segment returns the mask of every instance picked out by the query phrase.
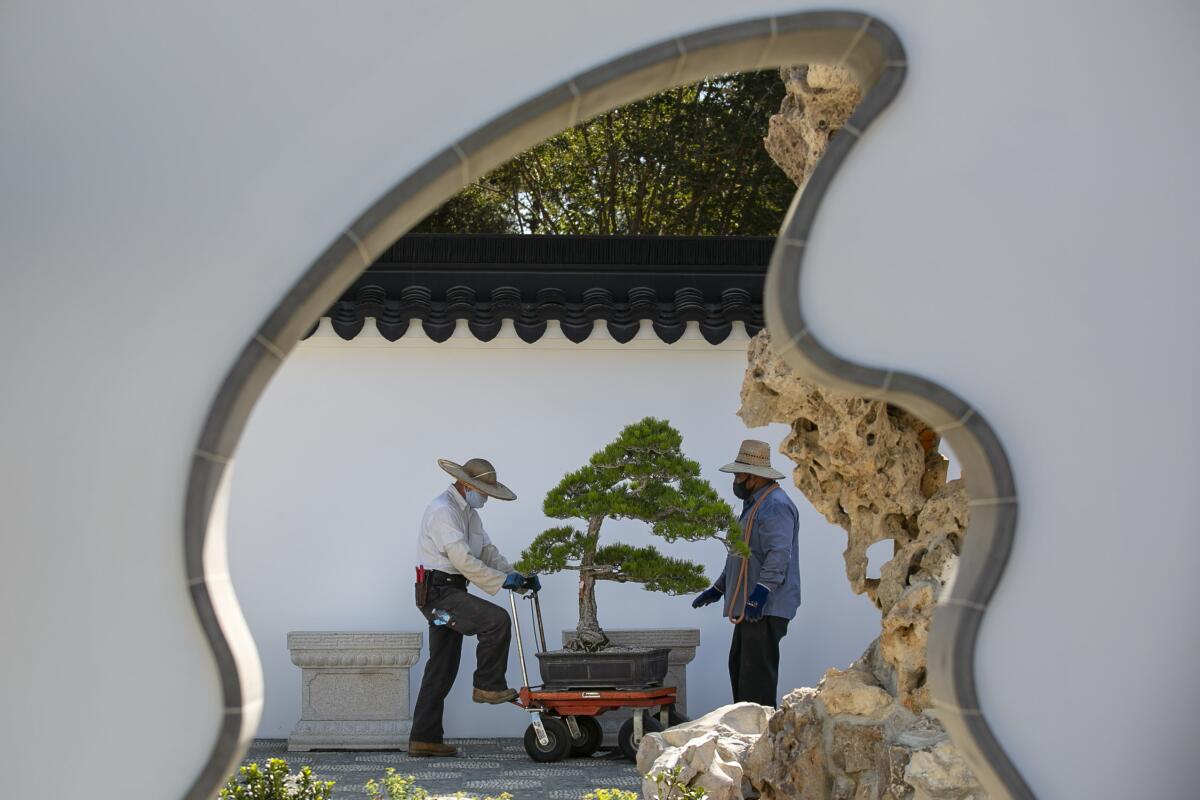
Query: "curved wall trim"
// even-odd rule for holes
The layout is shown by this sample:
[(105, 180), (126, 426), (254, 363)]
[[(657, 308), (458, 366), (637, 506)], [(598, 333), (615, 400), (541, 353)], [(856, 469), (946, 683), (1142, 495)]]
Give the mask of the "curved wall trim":
[(840, 135), (833, 139), (805, 189), (793, 202), (771, 260), (764, 300), (767, 325), (782, 357), (802, 373), (828, 386), (884, 398), (923, 417), (945, 434), (965, 468), (972, 508), (970, 528), (956, 580), (936, 613), (930, 640), (930, 682), (940, 716), (992, 798), (1033, 796), (997, 742), (978, 707), (974, 681), (974, 646), (981, 616), (1003, 570), (1015, 529), (1016, 503), (1011, 471), (1001, 445), (982, 417), (950, 391), (915, 376), (851, 364), (825, 349), (808, 330), (799, 306), (798, 287), (805, 241), (820, 201), (836, 170), (868, 125), (896, 97), (906, 72), (905, 50), (889, 27), (864, 14), (832, 11), (755, 19), (704, 30), (638, 50), (581, 74), (520, 105), (443, 150), (377, 201), (312, 264), (272, 311), (229, 370), (211, 406), (193, 456), (184, 517), (186, 576), (196, 610), (214, 655), (222, 687), (224, 714), (209, 756), (186, 797), (195, 800), (211, 799), (245, 752), (261, 715), (262, 679), (257, 653), (229, 581), (225, 546), (226, 496), (236, 446), (256, 400), (286, 355), (362, 272), (404, 233), (465, 185), (521, 152), (583, 120), (670, 87), (695, 82), (709, 75), (805, 63), (837, 64), (850, 70), (864, 90), (863, 100)]

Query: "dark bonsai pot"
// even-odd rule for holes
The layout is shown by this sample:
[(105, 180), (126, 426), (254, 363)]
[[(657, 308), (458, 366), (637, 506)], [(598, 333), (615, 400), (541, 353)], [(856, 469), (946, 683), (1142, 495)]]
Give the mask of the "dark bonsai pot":
[(661, 684), (667, 673), (669, 648), (622, 648), (591, 653), (562, 650), (537, 654), (543, 683), (546, 687), (597, 688), (633, 688)]

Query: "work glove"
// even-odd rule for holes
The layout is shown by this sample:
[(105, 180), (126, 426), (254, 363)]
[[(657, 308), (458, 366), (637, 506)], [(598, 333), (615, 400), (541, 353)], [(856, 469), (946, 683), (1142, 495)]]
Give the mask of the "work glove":
[(751, 591), (746, 601), (745, 610), (745, 621), (755, 622), (761, 619), (770, 590), (761, 584), (756, 584), (755, 588)]
[(520, 573), (515, 571), (508, 573), (501, 588), (517, 591), (523, 589), (525, 584), (525, 577)]
[(692, 608), (699, 608), (716, 602), (721, 599), (723, 593), (714, 587), (710, 587), (696, 597), (692, 602)]
[(541, 585), (539, 577), (535, 574), (530, 574), (524, 578), (523, 588), (531, 590), (536, 593), (540, 591)]

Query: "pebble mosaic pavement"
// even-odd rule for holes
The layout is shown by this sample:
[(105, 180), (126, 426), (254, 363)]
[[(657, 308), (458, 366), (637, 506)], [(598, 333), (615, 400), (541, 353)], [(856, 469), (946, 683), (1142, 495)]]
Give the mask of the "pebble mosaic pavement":
[(463, 791), (469, 796), (495, 795), (507, 790), (517, 800), (576, 800), (596, 788), (617, 788), (639, 792), (641, 780), (633, 764), (614, 752), (602, 750), (589, 758), (570, 758), (557, 763), (539, 764), (529, 758), (520, 739), (446, 739), (459, 748), (459, 755), (451, 758), (410, 757), (405, 751), (335, 751), (287, 752), (284, 739), (262, 739), (254, 741), (243, 763), (278, 758), (286, 760), (293, 771), (308, 765), (317, 778), (336, 781), (333, 798), (365, 798), (362, 787), (369, 778), (381, 778), (388, 767), (394, 768), (398, 774), (415, 776), (417, 784), (434, 795)]

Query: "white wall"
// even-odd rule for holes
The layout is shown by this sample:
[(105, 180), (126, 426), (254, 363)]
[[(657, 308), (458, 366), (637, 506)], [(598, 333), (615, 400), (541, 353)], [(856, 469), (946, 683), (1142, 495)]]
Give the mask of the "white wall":
[[(0, 761), (14, 796), (35, 796), (53, 774), (62, 793), (157, 798), (181, 795), (207, 760), (223, 712), (216, 667), (190, 601), (183, 565), (181, 518), (191, 453), (214, 395), (242, 347), (295, 280), (377, 198), (447, 145), (536, 93), (636, 48), (725, 22), (831, 6), (824, 0), (699, 0), (413, 4), (379, 0), (340, 4), (269, 0), (239, 4), (9, 2), (0, 4), (0, 331), (1, 618)], [(1196, 399), (1200, 394), (1198, 288), (1200, 168), (1196, 147), (1199, 6), (1189, 0), (971, 3), (867, 0), (850, 4), (893, 25), (909, 53), (906, 85), (845, 162), (820, 211), (806, 260), (806, 318), (835, 352), (935, 379), (984, 410), (1007, 448), (1023, 499), (1014, 555), (980, 633), (978, 680), (986, 719), (1036, 793), (1048, 797), (1185, 797), (1200, 783), (1200, 690), (1189, 674), (1200, 653), (1192, 607), (1200, 546), (1191, 499), (1200, 476)], [(62, 771), (62, 743), (86, 742)]]
[[(481, 514), (500, 550), (514, 561), (535, 534), (555, 523), (540, 512), (545, 492), (630, 423), (649, 415), (668, 418), (684, 435), (684, 452), (701, 463), (704, 476), (734, 505), (729, 476), (716, 468), (732, 460), (742, 439), (757, 435), (776, 445), (788, 431), (782, 424), (748, 432), (736, 416), (747, 339), (739, 324), (728, 342), (714, 348), (691, 329), (687, 338), (668, 347), (645, 327), (636, 341), (622, 346), (600, 331), (582, 345), (566, 341), (553, 323), (545, 338), (530, 346), (507, 330), (489, 344), (476, 341), (461, 324), (455, 337), (443, 345), (429, 341), (416, 325), (396, 344), (381, 339), (369, 321), (362, 336), (345, 343), (325, 327), (292, 354), (256, 408), (243, 440), (231, 491), (229, 545), (233, 581), (262, 657), (266, 680), (266, 704), (259, 737), (285, 737), (300, 715), (300, 670), (289, 662), (285, 639), (288, 630), (425, 630), (424, 620), (411, 605), (414, 539), (425, 505), (451, 481), (434, 459), (487, 457), (519, 498), (513, 503), (490, 502)], [(878, 633), (878, 613), (867, 599), (850, 593), (841, 557), (846, 535), (819, 516), (793, 486), (785, 486), (801, 512), (801, 562), (804, 602), (782, 645), (780, 692), (814, 683), (828, 666), (849, 664)], [(689, 597), (670, 597), (631, 586), (601, 584), (597, 593), (602, 624), (611, 627), (700, 627), (701, 646), (689, 672), (689, 711), (694, 715), (731, 701), (725, 661), (732, 628), (714, 607), (694, 612)], [(518, 736), (528, 722), (514, 707), (479, 707), (469, 701), (474, 640), (469, 640), (458, 682), (447, 704), (447, 736)], [(724, 549), (718, 542), (665, 544), (632, 521), (609, 521), (604, 539), (657, 544), (669, 552), (704, 563), (713, 578), (724, 563)], [(576, 623), (574, 572), (545, 578), (545, 621), (550, 635)], [(521, 673), (512, 647), (508, 680), (519, 686)], [(412, 701), (425, 663), (414, 666)], [(790, 464), (777, 453), (772, 458), (785, 473)]]

